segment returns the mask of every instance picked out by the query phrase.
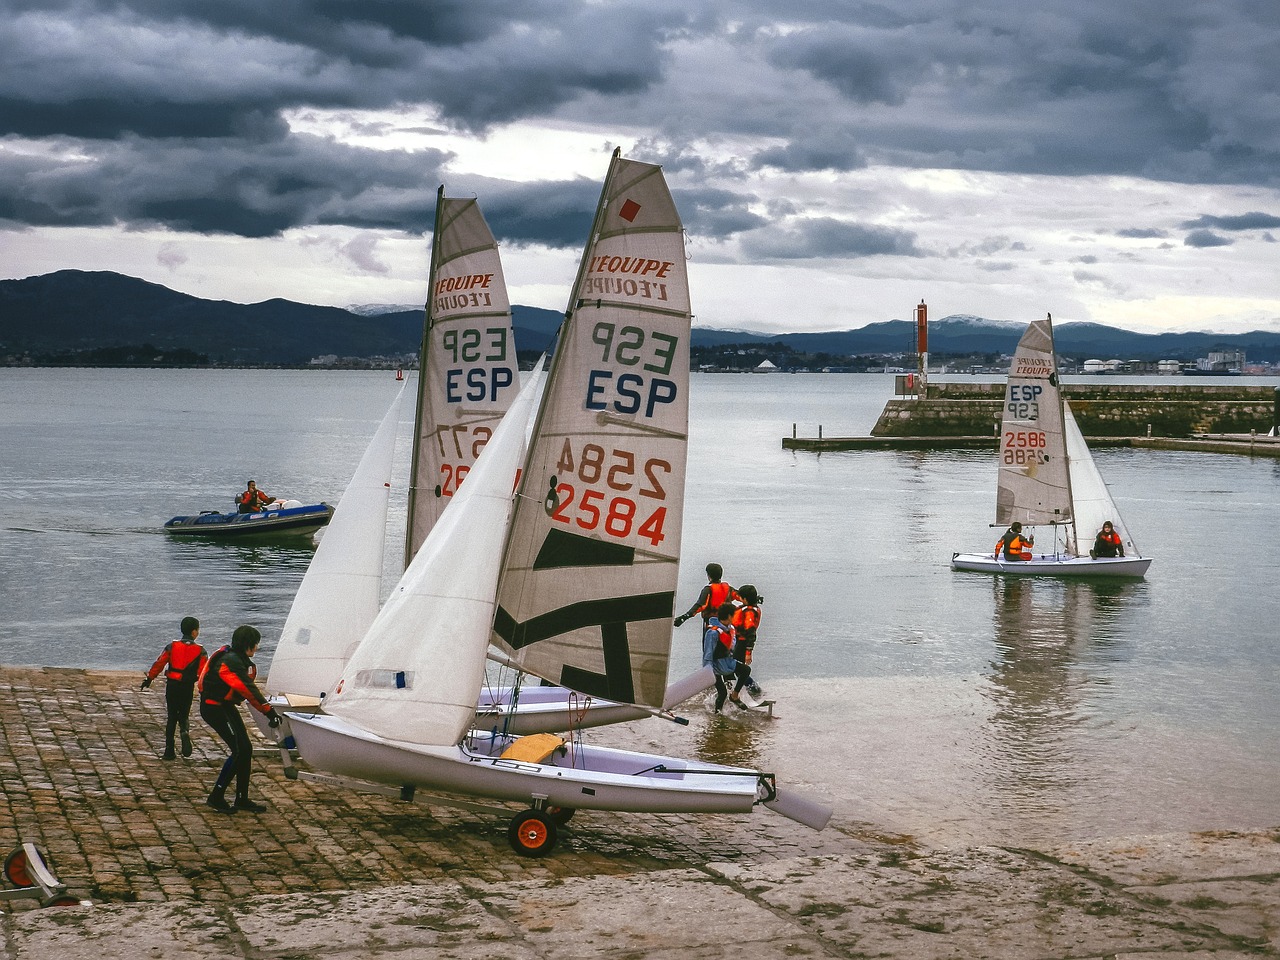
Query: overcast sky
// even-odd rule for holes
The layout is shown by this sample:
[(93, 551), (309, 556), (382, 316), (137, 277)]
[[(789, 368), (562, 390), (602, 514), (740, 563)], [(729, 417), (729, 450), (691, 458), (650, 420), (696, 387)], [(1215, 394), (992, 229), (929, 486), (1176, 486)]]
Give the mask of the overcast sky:
[(333, 305), (423, 302), (436, 189), (477, 198), (500, 242), (513, 302), (563, 310), (611, 151), (663, 165), (687, 228), (695, 324), (766, 332), (844, 329), (910, 315), (922, 298), (934, 317), (965, 313), (1003, 320), (1089, 320), (1132, 329), (1280, 330), (1280, 2), (1276, 0), (632, 0), (73, 0), (0, 0), (0, 280), (70, 269), (118, 271), (203, 297), (249, 303), (273, 297)]

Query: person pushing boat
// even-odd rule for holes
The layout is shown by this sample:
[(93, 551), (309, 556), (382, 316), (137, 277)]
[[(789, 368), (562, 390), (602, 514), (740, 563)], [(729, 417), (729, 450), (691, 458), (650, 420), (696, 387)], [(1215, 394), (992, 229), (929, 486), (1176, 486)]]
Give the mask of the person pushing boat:
[[(233, 632), (231, 645), (223, 647), (209, 657), (199, 680), (201, 695), (201, 716), (228, 746), (230, 754), (221, 769), (206, 803), (215, 810), (231, 814), (239, 812), (261, 813), (267, 808), (249, 799), (248, 792), (251, 773), (252, 743), (238, 709), (239, 703), (244, 700), (268, 717), (270, 728), (280, 726), (280, 718), (255, 684), (256, 666), (252, 659), (260, 643), (261, 633), (253, 626), (241, 625)], [(234, 777), (236, 782), (235, 805), (227, 802), (225, 792)]]

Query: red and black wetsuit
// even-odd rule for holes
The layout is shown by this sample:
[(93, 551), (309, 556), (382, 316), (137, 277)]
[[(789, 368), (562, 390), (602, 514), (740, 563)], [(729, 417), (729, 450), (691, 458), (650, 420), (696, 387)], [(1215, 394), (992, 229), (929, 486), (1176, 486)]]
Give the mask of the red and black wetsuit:
[(167, 711), (166, 734), (166, 750), (171, 753), (174, 749), (175, 730), (180, 728), (183, 739), (185, 755), (189, 755), (189, 719), (195, 686), (207, 659), (203, 646), (185, 637), (168, 643), (147, 673), (148, 680), (154, 680), (163, 669), (166, 677), (166, 703)]
[(271, 709), (255, 683), (256, 666), (250, 658), (224, 646), (209, 657), (200, 680), (201, 702), (201, 716), (228, 746), (231, 751), (218, 776), (213, 790), (219, 797), (235, 775), (237, 800), (247, 799), (251, 771), (252, 745), (237, 705), (246, 699), (253, 708), (267, 715)]

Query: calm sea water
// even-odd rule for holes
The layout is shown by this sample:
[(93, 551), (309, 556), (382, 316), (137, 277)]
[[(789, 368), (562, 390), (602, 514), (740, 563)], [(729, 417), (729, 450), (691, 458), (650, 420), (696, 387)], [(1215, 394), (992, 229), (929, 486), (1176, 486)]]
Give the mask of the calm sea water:
[[(1096, 458), (1143, 553), (1156, 558), (1145, 582), (1110, 584), (1007, 580), (949, 570), (951, 552), (987, 548), (993, 541), (994, 457), (983, 451), (791, 453), (780, 446), (795, 424), (801, 435), (866, 435), (893, 389), (891, 375), (695, 375), (691, 389), (692, 439), (679, 606), (694, 600), (710, 559), (723, 563), (729, 581), (755, 583), (766, 598), (755, 671), (778, 702), (779, 719), (700, 716), (688, 729), (646, 720), (625, 736), (670, 753), (755, 763), (836, 801), (839, 815), (945, 843), (1280, 825), (1280, 536), (1280, 461), (1218, 455), (1101, 449)], [(336, 503), (369, 438), (402, 385), (386, 372), (0, 370), (0, 663), (142, 670), (190, 613), (202, 619), (205, 645), (223, 643), (242, 621), (263, 629), (263, 669), (313, 550), (306, 545), (186, 543), (160, 533), (166, 518), (203, 509), (226, 509), (250, 476), (272, 495)], [(699, 656), (696, 624), (677, 630), (673, 676), (693, 668)], [(387, 564), (395, 564), (404, 505), (397, 502)]]

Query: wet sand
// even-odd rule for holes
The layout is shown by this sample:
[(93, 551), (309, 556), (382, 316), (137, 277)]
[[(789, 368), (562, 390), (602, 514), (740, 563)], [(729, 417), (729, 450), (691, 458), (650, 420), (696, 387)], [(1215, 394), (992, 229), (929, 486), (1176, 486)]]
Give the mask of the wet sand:
[(164, 690), (139, 691), (136, 672), (0, 668), (0, 855), (28, 840), (38, 843), (70, 893), (92, 905), (41, 908), (35, 898), (0, 902), (5, 960), (137, 957), (283, 958), (290, 957), (511, 958), (940, 957), (1280, 956), (1280, 828), (1097, 838), (1031, 846), (940, 847), (849, 816), (846, 803), (820, 834), (763, 810), (744, 817), (631, 815), (578, 812), (547, 859), (518, 858), (506, 843), (507, 820), (486, 811), (416, 804), (285, 777), (276, 750), (262, 739), (251, 794), (269, 808), (259, 815), (216, 813), (203, 802), (225, 754), (220, 742), (193, 716), (194, 757), (163, 761)]

